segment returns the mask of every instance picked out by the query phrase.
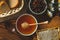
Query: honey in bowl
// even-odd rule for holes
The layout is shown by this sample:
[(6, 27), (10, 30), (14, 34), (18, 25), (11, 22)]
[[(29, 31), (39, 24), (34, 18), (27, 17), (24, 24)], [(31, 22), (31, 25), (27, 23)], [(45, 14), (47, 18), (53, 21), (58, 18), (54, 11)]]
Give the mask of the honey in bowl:
[[(18, 32), (25, 36), (28, 36), (33, 34), (37, 29), (37, 25), (30, 26), (26, 28), (27, 29), (22, 28), (21, 24), (25, 22), (30, 23), (28, 24), (37, 23), (36, 19), (31, 15), (29, 14), (24, 14), (18, 18), (17, 21), (16, 25), (18, 25), (16, 27)], [(27, 35), (24, 35), (25, 34)]]

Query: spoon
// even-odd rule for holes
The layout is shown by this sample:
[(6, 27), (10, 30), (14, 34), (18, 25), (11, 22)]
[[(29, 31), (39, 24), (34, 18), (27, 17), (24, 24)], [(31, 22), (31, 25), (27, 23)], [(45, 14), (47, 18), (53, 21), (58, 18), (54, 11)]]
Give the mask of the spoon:
[(21, 25), (21, 27), (25, 29), (29, 27), (29, 26), (38, 25), (43, 24), (47, 24), (49, 22), (47, 21), (39, 23), (34, 23), (30, 24), (26, 22), (23, 22)]

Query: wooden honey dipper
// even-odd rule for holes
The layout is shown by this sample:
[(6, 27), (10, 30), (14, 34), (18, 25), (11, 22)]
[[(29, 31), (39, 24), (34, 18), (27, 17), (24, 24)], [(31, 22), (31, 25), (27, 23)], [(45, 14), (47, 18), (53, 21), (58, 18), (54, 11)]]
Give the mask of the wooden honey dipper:
[(39, 23), (34, 23), (30, 24), (27, 22), (23, 22), (21, 25), (21, 27), (25, 29), (29, 27), (29, 26), (38, 25), (43, 24), (47, 24), (49, 22), (47, 21)]

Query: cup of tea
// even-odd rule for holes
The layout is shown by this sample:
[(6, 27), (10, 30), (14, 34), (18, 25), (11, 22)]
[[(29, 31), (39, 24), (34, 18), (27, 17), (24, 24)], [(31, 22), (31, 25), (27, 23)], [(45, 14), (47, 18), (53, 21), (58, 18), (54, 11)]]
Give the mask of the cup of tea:
[(42, 14), (46, 11), (47, 7), (47, 3), (46, 0), (30, 0), (29, 3), (29, 9), (32, 13), (37, 15)]
[[(25, 27), (27, 24), (26, 24), (26, 21), (27, 23), (32, 24), (32, 23), (37, 23), (37, 21), (36, 18), (32, 15), (31, 14), (22, 14), (21, 16), (18, 17), (16, 22), (16, 28), (19, 34), (23, 35), (23, 36), (29, 36), (35, 33), (37, 29), (38, 25), (33, 25), (28, 27), (27, 28)], [(23, 28), (21, 25), (24, 24), (23, 26), (24, 26)], [(24, 23), (25, 23), (25, 24)]]

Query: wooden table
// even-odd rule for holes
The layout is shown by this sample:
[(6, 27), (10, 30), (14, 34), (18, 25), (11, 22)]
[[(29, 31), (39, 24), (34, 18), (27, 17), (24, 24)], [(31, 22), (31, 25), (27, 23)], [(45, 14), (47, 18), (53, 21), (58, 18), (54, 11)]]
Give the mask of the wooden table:
[[(52, 27), (52, 24), (54, 27), (60, 25), (60, 19), (59, 20), (60, 12), (57, 10), (57, 6), (56, 5), (58, 4), (55, 5), (56, 7), (55, 11), (53, 12), (53, 17), (51, 18), (47, 15), (47, 11), (48, 9), (46, 10), (46, 12), (43, 14), (42, 15), (35, 15), (35, 14), (33, 14), (30, 11), (28, 7), (28, 2), (30, 2), (28, 0), (25, 0), (25, 5), (24, 5), (24, 8), (20, 12), (18, 12), (18, 14), (14, 15), (14, 17), (11, 18), (11, 19), (8, 18), (9, 20), (6, 20), (4, 22), (1, 22), (0, 26), (1, 24), (5, 26), (3, 28), (4, 28), (9, 31), (10, 34), (12, 32), (12, 34), (17, 35), (18, 38), (20, 38), (21, 40), (36, 40), (36, 33), (30, 36), (26, 37), (19, 34), (15, 29), (15, 32), (12, 32), (12, 29), (15, 28), (15, 24), (18, 17), (21, 15), (25, 13), (32, 14), (33, 16), (35, 16), (38, 22), (42, 22), (42, 21), (45, 21), (48, 20), (49, 21), (49, 24), (46, 24), (46, 25), (39, 25), (38, 30), (44, 29), (46, 28), (49, 27), (49, 28)], [(57, 16), (56, 18), (55, 16)], [(55, 19), (57, 19), (55, 20)], [(27, 5), (27, 6), (26, 5)], [(3, 19), (4, 20), (4, 19)], [(55, 22), (56, 22), (56, 23)], [(55, 24), (54, 24), (55, 23)]]

